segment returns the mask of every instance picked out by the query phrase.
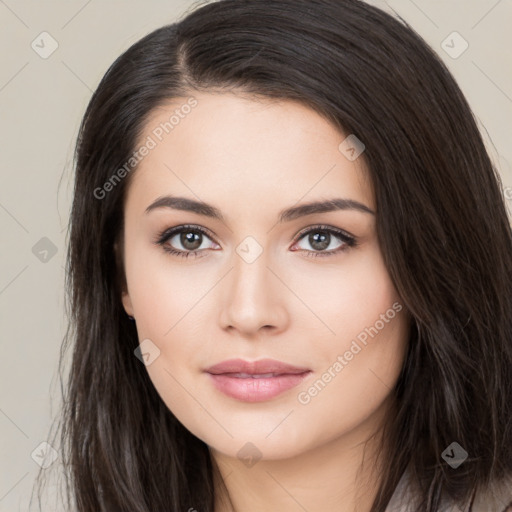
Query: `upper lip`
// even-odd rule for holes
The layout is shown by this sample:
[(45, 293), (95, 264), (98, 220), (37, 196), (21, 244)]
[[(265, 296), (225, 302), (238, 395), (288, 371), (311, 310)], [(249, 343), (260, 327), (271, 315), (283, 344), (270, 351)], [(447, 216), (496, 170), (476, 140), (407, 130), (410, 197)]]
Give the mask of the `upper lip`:
[(300, 374), (311, 370), (307, 368), (294, 366), (283, 362), (271, 359), (264, 359), (252, 362), (239, 359), (230, 359), (217, 364), (210, 367), (205, 370), (207, 373), (214, 374), (241, 373), (251, 374), (252, 375), (273, 373), (276, 374)]

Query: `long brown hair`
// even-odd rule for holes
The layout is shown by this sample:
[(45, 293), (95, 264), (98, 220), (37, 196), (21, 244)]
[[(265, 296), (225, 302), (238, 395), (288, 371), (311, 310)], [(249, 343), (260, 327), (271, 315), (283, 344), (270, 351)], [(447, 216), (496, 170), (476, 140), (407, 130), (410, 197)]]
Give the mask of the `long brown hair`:
[[(188, 431), (165, 406), (133, 351), (138, 345), (137, 331), (121, 306), (122, 269), (113, 247), (123, 234), (123, 202), (133, 171), (104, 194), (97, 193), (131, 157), (148, 115), (162, 103), (200, 91), (236, 89), (253, 95), (296, 100), (308, 105), (346, 133), (355, 134), (367, 146), (363, 155), (376, 193), (378, 237), (387, 268), (402, 301), (414, 319), (403, 369), (394, 390), (395, 409), (387, 424), (382, 483), (371, 512), (383, 512), (405, 468), (409, 467), (417, 511), (436, 512), (444, 495), (464, 506), (475, 492), (512, 474), (512, 237), (498, 175), (491, 162), (468, 103), (439, 57), (410, 27), (382, 11), (359, 0), (220, 0), (198, 7), (179, 22), (157, 29), (133, 45), (111, 65), (91, 99), (82, 122), (75, 153), (76, 177), (70, 224), (67, 281), (70, 321), (62, 353), (72, 347), (72, 358), (59, 425), (62, 457), (66, 471), (67, 506), (81, 512), (147, 512), (195, 509), (213, 512), (214, 470), (207, 446)], [(456, 469), (449, 467), (440, 455), (454, 440), (469, 452), (467, 460)]]

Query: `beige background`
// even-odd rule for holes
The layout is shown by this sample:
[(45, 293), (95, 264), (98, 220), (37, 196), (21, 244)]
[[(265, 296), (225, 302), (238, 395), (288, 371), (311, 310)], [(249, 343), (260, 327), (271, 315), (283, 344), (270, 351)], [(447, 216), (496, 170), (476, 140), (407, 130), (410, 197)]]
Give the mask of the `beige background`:
[[(31, 455), (40, 443), (47, 440), (51, 420), (59, 405), (60, 391), (57, 372), (59, 350), (66, 323), (63, 292), (65, 239), (72, 189), (71, 157), (79, 123), (90, 96), (111, 62), (130, 45), (155, 28), (175, 21), (200, 2), (171, 0), (131, 1), (98, 0), (72, 1), (32, 1), (0, 0), (0, 44), (2, 48), (0, 75), (0, 180), (0, 222), (2, 237), (0, 287), (1, 343), (0, 376), (0, 512), (27, 511), (33, 481), (39, 468)], [(500, 168), (509, 206), (512, 206), (512, 130), (510, 121), (512, 112), (512, 68), (510, 61), (512, 6), (511, 0), (372, 0), (373, 4), (399, 14), (421, 34), (441, 56), (455, 76), (478, 119), (492, 158)], [(455, 30), (469, 43), (469, 48), (456, 59), (447, 54), (440, 44)], [(57, 51), (44, 60), (30, 45), (38, 43), (42, 31), (48, 32), (58, 43)], [(448, 39), (456, 52), (462, 41)], [(44, 510), (56, 510), (55, 505), (48, 505)], [(58, 460), (46, 472), (59, 466)]]

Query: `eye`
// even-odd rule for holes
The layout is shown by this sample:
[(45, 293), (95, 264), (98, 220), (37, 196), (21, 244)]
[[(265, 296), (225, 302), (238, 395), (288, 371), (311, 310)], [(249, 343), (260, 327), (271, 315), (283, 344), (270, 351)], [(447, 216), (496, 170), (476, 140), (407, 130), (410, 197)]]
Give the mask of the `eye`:
[[(299, 233), (299, 240), (294, 246), (303, 240), (307, 242), (313, 250), (301, 248), (306, 251), (306, 255), (310, 257), (322, 257), (331, 256), (347, 250), (357, 245), (355, 237), (340, 229), (329, 226), (319, 225), (308, 229)], [(335, 239), (340, 240), (336, 246)], [(329, 247), (331, 249), (326, 251)]]
[[(210, 238), (209, 233), (204, 229), (198, 226), (188, 225), (184, 225), (168, 229), (159, 234), (154, 243), (158, 244), (168, 253), (182, 257), (188, 257), (192, 255), (197, 258), (199, 250), (211, 248), (210, 246), (202, 247), (205, 238)], [(176, 245), (183, 247), (175, 249)]]
[[(298, 248), (306, 252), (306, 256), (313, 257), (324, 257), (333, 255), (347, 250), (357, 245), (355, 237), (340, 229), (324, 225), (319, 225), (308, 228), (299, 233), (298, 242), (294, 243), (294, 247), (304, 239), (312, 248), (311, 250), (300, 247)], [(205, 238), (211, 239), (212, 235), (202, 227), (193, 225), (183, 225), (167, 229), (160, 233), (154, 243), (161, 246), (168, 253), (186, 258), (190, 256), (197, 257), (202, 250), (212, 248), (207, 245), (202, 248)], [(339, 242), (337, 246), (331, 247), (337, 238)], [(176, 244), (181, 247), (176, 248)]]

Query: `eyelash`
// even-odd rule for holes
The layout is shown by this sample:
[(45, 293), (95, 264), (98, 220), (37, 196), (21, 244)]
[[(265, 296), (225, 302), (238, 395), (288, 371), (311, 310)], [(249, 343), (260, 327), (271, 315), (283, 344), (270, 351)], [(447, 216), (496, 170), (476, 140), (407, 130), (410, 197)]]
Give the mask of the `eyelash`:
[[(294, 244), (298, 242), (307, 235), (313, 232), (322, 232), (334, 235), (340, 239), (345, 244), (336, 249), (328, 251), (313, 251), (302, 249), (298, 251), (305, 251), (307, 257), (329, 257), (354, 247), (357, 245), (356, 239), (344, 231), (327, 225), (317, 225), (305, 229), (298, 234)], [(167, 229), (159, 233), (154, 243), (161, 246), (165, 252), (181, 257), (187, 258), (191, 256), (198, 257), (198, 253), (203, 250), (187, 251), (177, 250), (165, 245), (167, 241), (175, 235), (184, 232), (190, 232), (201, 233), (209, 238), (213, 238), (210, 232), (196, 225), (183, 225)]]

